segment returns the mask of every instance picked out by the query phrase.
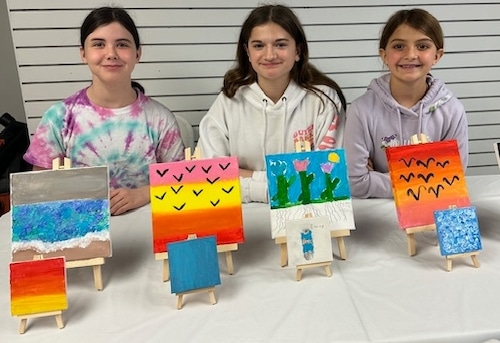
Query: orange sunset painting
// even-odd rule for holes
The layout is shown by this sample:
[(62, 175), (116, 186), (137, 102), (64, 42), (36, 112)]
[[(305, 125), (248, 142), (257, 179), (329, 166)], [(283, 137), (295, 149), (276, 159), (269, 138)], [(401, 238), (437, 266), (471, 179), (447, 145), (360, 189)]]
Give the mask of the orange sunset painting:
[(10, 267), (11, 303), (11, 312), (13, 316), (19, 316), (65, 310), (68, 306), (67, 302), (66, 287), (65, 257), (63, 257), (17, 262), (11, 262)]
[(159, 163), (150, 165), (150, 191), (152, 215), (153, 245), (154, 254), (166, 252), (168, 243), (187, 239), (189, 235), (194, 234), (198, 237), (214, 235), (218, 244), (242, 243), (244, 239), (238, 162), (236, 157), (224, 157), (211, 159), (198, 159), (183, 161)]
[(470, 205), (467, 187), (456, 140), (392, 147), (386, 149), (387, 156), (395, 203), (400, 227), (404, 229), (434, 224), (434, 211), (447, 209), (454, 206), (459, 207), (465, 207)]

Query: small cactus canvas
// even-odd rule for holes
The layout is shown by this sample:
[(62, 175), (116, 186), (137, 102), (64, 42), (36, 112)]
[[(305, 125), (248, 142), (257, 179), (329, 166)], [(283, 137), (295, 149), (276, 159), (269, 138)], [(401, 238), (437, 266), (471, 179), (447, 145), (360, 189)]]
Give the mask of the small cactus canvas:
[(266, 156), (266, 161), (269, 197), (271, 212), (271, 222), (272, 238), (286, 236), (285, 226), (287, 221), (302, 218), (309, 214), (315, 217), (324, 216), (330, 218), (330, 230), (336, 230), (355, 229), (346, 163), (345, 154), (343, 149), (330, 150), (308, 151), (269, 155)]
[(478, 251), (482, 249), (481, 239), (475, 206), (461, 208), (452, 208), (445, 210), (434, 211), (435, 223), (440, 249), (441, 256), (446, 256), (471, 252)]
[(286, 226), (287, 248), (289, 265), (293, 266), (310, 264), (333, 261), (333, 256), (330, 231), (329, 229), (330, 223), (329, 217), (312, 217), (308, 218), (287, 221)]

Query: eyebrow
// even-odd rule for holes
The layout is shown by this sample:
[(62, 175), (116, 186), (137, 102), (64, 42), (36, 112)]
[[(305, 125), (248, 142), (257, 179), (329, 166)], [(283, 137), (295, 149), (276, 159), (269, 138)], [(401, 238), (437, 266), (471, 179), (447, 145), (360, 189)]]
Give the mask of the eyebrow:
[[(120, 39), (116, 39), (115, 42), (125, 42), (132, 43), (132, 41), (130, 39), (126, 38), (118, 38)], [(97, 41), (105, 41), (107, 40), (103, 38), (99, 38), (95, 37), (97, 38), (92, 38), (91, 40), (92, 42)]]
[[(274, 43), (279, 42), (289, 42), (289, 39), (285, 38), (279, 38), (274, 41)], [(260, 43), (263, 41), (261, 40), (256, 39), (251, 41), (249, 42), (251, 43)]]
[[(395, 38), (393, 39), (388, 43), (399, 42), (406, 42), (409, 40), (399, 38)], [(432, 39), (428, 38), (424, 38), (416, 40), (416, 42), (433, 42)]]

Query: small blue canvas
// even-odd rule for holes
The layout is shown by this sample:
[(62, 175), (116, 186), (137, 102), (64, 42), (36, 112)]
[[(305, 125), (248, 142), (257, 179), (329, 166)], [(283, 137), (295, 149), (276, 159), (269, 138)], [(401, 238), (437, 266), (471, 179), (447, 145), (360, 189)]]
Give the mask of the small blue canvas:
[(212, 287), (221, 283), (217, 252), (216, 239), (214, 235), (206, 237), (168, 243), (167, 246), (171, 283), (171, 293), (180, 293), (203, 288)]
[(452, 208), (445, 210), (434, 211), (434, 215), (441, 256), (445, 256), (470, 252), (482, 250), (481, 239), (475, 206), (461, 208)]

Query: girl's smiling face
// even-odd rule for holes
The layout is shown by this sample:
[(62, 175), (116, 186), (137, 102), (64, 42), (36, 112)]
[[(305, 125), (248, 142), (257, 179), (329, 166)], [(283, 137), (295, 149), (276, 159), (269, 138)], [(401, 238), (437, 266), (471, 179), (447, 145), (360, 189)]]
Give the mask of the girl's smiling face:
[(80, 54), (83, 62), (88, 65), (93, 75), (93, 82), (100, 82), (104, 84), (109, 84), (125, 82), (130, 85), (131, 75), (141, 56), (141, 49), (136, 48), (132, 34), (117, 21), (112, 23), (99, 27), (86, 37), (84, 46), (80, 48)]
[(391, 82), (396, 82), (407, 85), (412, 85), (426, 82), (426, 76), (432, 68), (440, 59), (444, 53), (443, 49), (438, 49), (430, 37), (406, 24), (403, 24), (396, 29), (389, 39), (386, 47), (379, 50), (379, 53), (383, 61), (387, 66), (391, 74)]

